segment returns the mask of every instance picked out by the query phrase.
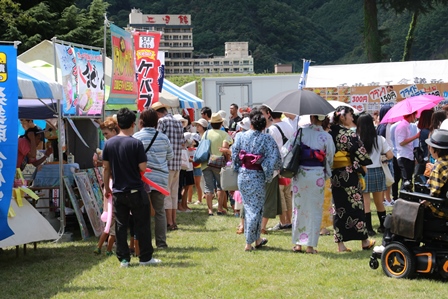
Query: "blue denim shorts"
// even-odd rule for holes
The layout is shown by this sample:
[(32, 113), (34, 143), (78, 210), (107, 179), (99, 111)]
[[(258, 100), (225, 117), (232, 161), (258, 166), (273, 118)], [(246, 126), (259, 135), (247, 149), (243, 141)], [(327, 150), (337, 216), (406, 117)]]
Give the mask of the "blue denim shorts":
[(202, 176), (202, 171), (200, 167), (196, 168), (193, 168), (193, 175), (196, 176)]

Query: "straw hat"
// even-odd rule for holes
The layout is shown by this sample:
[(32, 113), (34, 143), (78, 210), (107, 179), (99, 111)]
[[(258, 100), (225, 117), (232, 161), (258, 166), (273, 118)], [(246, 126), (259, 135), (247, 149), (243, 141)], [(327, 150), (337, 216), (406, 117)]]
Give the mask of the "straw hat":
[(210, 123), (219, 123), (223, 122), (223, 119), (219, 113), (213, 113), (211, 117)]
[(161, 102), (157, 102), (153, 104), (152, 103), (151, 108), (157, 111), (159, 109), (163, 108), (167, 108), (168, 106), (161, 103)]
[(198, 119), (200, 120), (194, 121), (191, 123), (194, 125), (198, 124), (200, 125), (206, 129), (208, 128), (208, 121), (203, 118)]

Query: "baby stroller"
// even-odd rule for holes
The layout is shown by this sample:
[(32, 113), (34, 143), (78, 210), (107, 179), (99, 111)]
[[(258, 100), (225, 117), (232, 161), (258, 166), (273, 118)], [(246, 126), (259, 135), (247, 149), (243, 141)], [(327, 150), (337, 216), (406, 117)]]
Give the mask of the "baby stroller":
[(444, 279), (448, 278), (448, 220), (434, 216), (433, 213), (429, 208), (425, 208), (420, 202), (424, 200), (431, 203), (435, 207), (439, 209), (448, 207), (448, 197), (445, 189), (448, 189), (447, 183), (440, 193), (445, 195), (445, 198), (438, 198), (429, 196), (429, 191), (427, 187), (421, 184), (416, 184), (415, 189), (419, 192), (411, 192), (412, 188), (411, 184), (407, 183), (407, 190), (400, 191), (400, 198), (396, 201), (392, 215), (387, 215), (384, 224), (386, 228), (383, 239), (383, 244), (384, 248), (381, 253), (375, 248), (370, 258), (369, 266), (373, 269), (379, 268), (379, 258), (383, 271), (387, 276), (395, 278), (411, 278), (420, 273), (424, 274), (439, 273)]

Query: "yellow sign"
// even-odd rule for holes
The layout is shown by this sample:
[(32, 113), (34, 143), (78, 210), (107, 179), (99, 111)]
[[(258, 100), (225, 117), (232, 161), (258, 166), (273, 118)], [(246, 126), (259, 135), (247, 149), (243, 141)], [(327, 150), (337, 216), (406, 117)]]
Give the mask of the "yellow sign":
[(5, 82), (7, 79), (7, 69), (6, 65), (7, 59), (6, 54), (2, 52), (0, 52), (0, 82)]

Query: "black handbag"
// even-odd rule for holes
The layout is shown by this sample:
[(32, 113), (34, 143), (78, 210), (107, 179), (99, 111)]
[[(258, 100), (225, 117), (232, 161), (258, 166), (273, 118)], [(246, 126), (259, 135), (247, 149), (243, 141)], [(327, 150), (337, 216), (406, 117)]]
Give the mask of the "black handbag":
[[(288, 178), (290, 178), (294, 177), (297, 173), (299, 168), (301, 155), (301, 144), (302, 128), (299, 128), (298, 132), (296, 133), (300, 136), (299, 137), (294, 139), (294, 142), (291, 149), (287, 154), (284, 159), (282, 167), (280, 172), (281, 176)], [(299, 139), (299, 142), (297, 142), (297, 139)]]
[(414, 157), (416, 161), (420, 164), (422, 164), (424, 161), (425, 163), (423, 150), (420, 145), (419, 147), (415, 147), (413, 150)]

